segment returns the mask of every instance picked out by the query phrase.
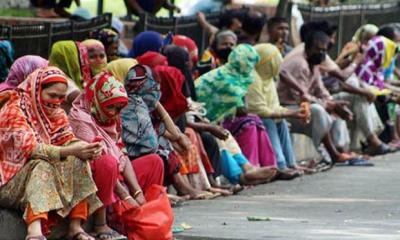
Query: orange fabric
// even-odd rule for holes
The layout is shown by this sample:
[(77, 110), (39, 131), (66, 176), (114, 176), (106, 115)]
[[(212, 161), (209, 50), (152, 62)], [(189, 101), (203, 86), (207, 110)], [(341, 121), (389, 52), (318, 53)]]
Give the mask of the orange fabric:
[(179, 160), (181, 164), (180, 173), (182, 175), (197, 173), (200, 171), (199, 165), (197, 160), (200, 159), (207, 173), (215, 173), (210, 160), (206, 152), (200, 136), (194, 130), (190, 128), (185, 128), (185, 135), (190, 139), (191, 145), (190, 150), (183, 154), (176, 152), (175, 151), (175, 155)]
[(56, 76), (62, 82), (66, 77), (57, 67), (47, 67), (41, 68), (32, 73), (16, 90), (7, 91), (0, 93), (0, 102), (5, 102), (0, 111), (0, 136), (5, 136), (0, 139), (0, 187), (8, 182), (24, 165), (30, 157), (37, 144), (42, 143), (60, 146), (65, 144), (74, 138), (71, 128), (69, 126), (68, 119), (64, 111), (60, 108), (51, 108), (45, 107), (41, 97), (43, 82)]
[(32, 208), (31, 209), (30, 204), (28, 204), (27, 209), (27, 211), (26, 220), (25, 220), (27, 225), (29, 225), (33, 222), (39, 219), (46, 221), (48, 220), (48, 213), (44, 213), (34, 214)]
[(69, 218), (72, 219), (81, 219), (85, 221), (87, 220), (88, 214), (88, 202), (85, 200), (83, 200), (74, 207), (71, 211), (69, 215)]

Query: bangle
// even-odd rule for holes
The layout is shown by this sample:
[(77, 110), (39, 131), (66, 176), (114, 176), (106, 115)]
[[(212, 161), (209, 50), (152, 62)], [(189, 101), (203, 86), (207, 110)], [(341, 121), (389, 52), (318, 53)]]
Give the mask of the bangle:
[(136, 199), (142, 192), (143, 194), (142, 190), (138, 190), (134, 193), (133, 198)]
[(129, 195), (127, 196), (122, 200), (125, 201), (129, 199), (133, 199), (133, 197)]

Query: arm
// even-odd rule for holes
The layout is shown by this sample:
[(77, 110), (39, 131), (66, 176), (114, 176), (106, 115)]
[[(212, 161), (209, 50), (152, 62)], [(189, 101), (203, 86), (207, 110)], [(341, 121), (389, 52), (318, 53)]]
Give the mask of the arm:
[(144, 13), (145, 13), (144, 9), (140, 6), (136, 0), (126, 0), (125, 2), (128, 8), (136, 15), (140, 15)]
[(125, 166), (125, 167), (122, 174), (131, 194), (140, 205), (144, 204), (146, 202), (145, 201), (142, 190), (139, 184), (134, 170), (131, 163), (129, 161)]
[(197, 19), (201, 27), (211, 36), (217, 33), (219, 29), (213, 25), (208, 22), (206, 18), (204, 13), (202, 12), (198, 12), (197, 15)]
[(164, 135), (167, 139), (178, 139), (182, 133), (179, 130), (176, 126), (171, 118), (165, 109), (160, 102), (157, 102), (156, 106), (156, 110), (161, 120), (165, 125), (166, 129), (166, 131)]
[(298, 92), (301, 98), (306, 101), (311, 102), (318, 102), (318, 99), (317, 99), (309, 94), (308, 95), (307, 89), (303, 89), (303, 87), (299, 84), (297, 82), (295, 78), (287, 71), (283, 69), (281, 69), (280, 74), (280, 81), (281, 81), (285, 82), (288, 86), (288, 87), (293, 89)]

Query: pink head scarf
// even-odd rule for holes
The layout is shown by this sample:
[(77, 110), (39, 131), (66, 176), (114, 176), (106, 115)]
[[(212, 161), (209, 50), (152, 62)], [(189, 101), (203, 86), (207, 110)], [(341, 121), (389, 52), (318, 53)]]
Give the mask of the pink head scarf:
[(11, 67), (7, 78), (4, 83), (0, 84), (0, 92), (6, 90), (14, 89), (15, 88), (21, 83), (32, 73), (36, 70), (36, 69), (45, 67), (48, 65), (48, 61), (45, 59), (39, 56), (33, 55), (27, 55), (22, 57), (21, 57), (16, 60)]

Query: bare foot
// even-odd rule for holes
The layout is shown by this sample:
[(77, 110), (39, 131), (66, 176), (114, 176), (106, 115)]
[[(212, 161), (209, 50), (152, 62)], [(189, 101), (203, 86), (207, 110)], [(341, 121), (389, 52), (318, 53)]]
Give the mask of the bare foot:
[(72, 229), (71, 228), (68, 234), (68, 239), (73, 240), (95, 240), (95, 238), (94, 238), (87, 233), (80, 227)]
[(211, 187), (209, 190), (210, 192), (215, 193), (219, 193), (223, 196), (229, 196), (233, 195), (233, 192), (229, 190), (219, 188)]
[(111, 239), (120, 238), (124, 236), (111, 228), (106, 224), (101, 224), (103, 225), (95, 225), (94, 228), (96, 239)]

